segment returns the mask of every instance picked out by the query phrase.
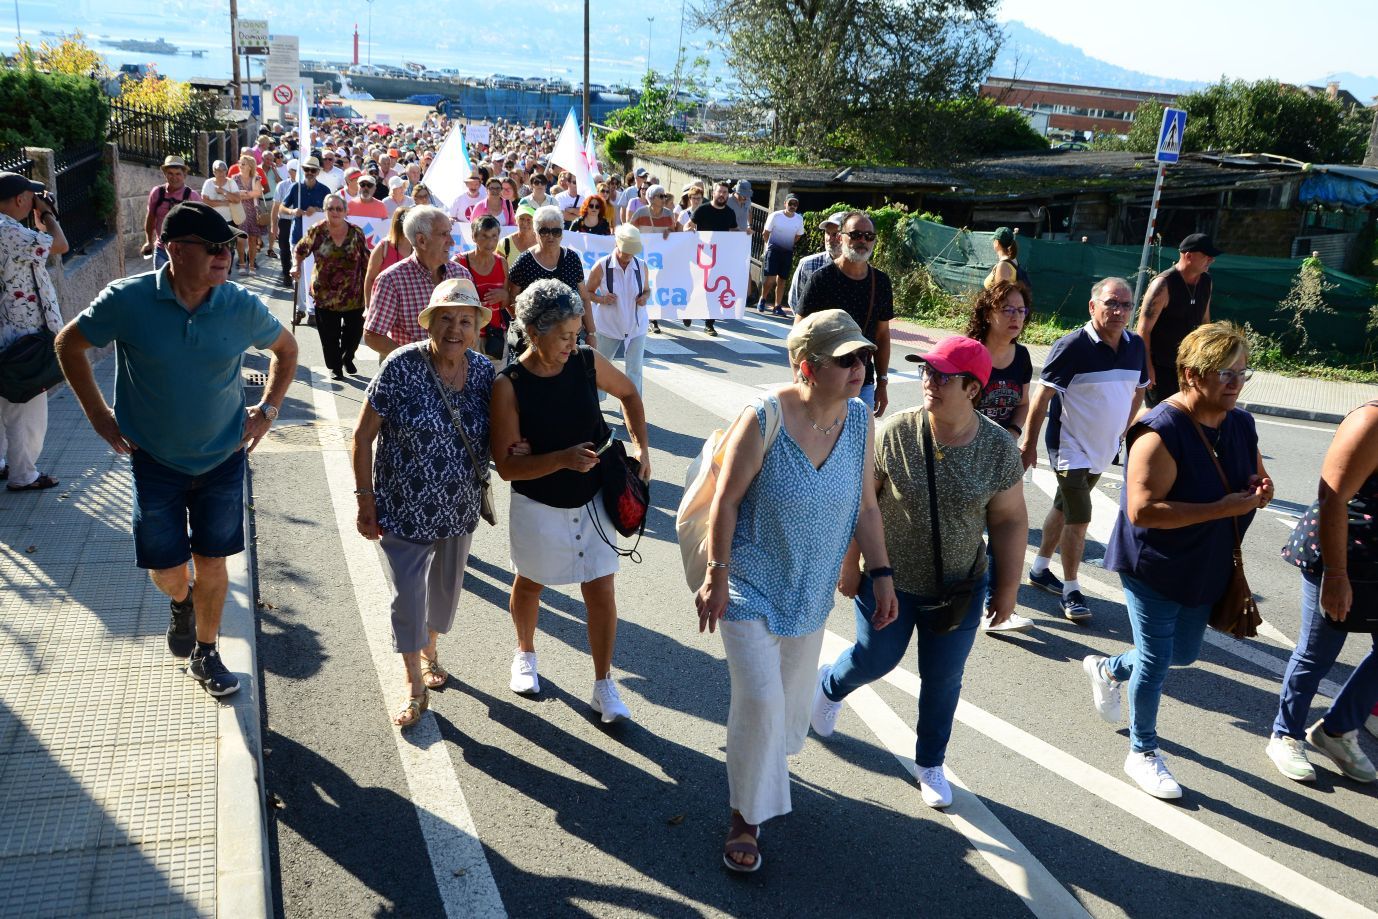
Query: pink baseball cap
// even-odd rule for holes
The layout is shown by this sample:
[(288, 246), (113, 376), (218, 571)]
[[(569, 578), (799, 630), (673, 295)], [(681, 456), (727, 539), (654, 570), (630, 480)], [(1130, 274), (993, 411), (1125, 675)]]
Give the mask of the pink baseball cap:
[(988, 384), (992, 369), (991, 357), (985, 346), (978, 341), (964, 336), (950, 336), (943, 339), (929, 352), (923, 355), (909, 354), (905, 359), (911, 362), (928, 364), (940, 373), (953, 374), (962, 373), (972, 375), (983, 387)]

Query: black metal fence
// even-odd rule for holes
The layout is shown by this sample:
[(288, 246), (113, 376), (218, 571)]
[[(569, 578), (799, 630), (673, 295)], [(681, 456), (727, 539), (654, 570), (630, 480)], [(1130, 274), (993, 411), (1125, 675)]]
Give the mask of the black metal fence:
[(205, 164), (199, 162), (197, 156), (197, 139), (199, 131), (203, 129), (198, 118), (187, 116), (169, 116), (116, 100), (111, 101), (109, 138), (118, 145), (121, 159), (159, 167), (168, 155), (180, 156), (187, 162), (189, 175), (205, 175)]
[(113, 188), (106, 174), (102, 143), (55, 153), (56, 196), (62, 220), (62, 227), (70, 248), (64, 260), (82, 252), (88, 243), (103, 236), (107, 229), (107, 215), (102, 212), (113, 206)]
[(0, 148), (0, 170), (22, 174), (31, 178), (34, 165), (34, 161), (25, 155), (22, 150), (7, 148)]

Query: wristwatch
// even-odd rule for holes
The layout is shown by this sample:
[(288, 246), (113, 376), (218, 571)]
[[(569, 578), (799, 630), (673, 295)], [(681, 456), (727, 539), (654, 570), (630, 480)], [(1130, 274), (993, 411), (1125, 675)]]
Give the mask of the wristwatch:
[(279, 408), (269, 403), (264, 402), (257, 406), (262, 413), (268, 418), (270, 422), (275, 422), (279, 415)]
[(875, 377), (876, 382), (884, 383), (888, 383), (888, 373), (878, 373)]

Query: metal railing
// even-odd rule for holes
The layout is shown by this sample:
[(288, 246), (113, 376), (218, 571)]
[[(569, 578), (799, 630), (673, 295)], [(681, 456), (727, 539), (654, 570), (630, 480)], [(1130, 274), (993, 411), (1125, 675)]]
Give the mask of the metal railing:
[(187, 162), (189, 175), (207, 174), (197, 157), (197, 136), (202, 127), (195, 118), (184, 116), (169, 116), (116, 100), (111, 101), (109, 138), (118, 145), (122, 159), (159, 167), (168, 155), (180, 156)]
[(22, 174), (31, 179), (34, 165), (34, 161), (25, 154), (22, 150), (10, 148), (0, 148), (0, 170)]
[[(98, 213), (99, 198), (96, 190), (103, 185), (111, 196), (114, 191), (105, 174), (103, 144), (97, 144), (55, 152), (55, 193), (62, 219), (62, 228), (70, 247), (63, 260), (83, 252), (86, 245), (104, 235), (107, 229), (107, 220)], [(111, 206), (112, 202), (106, 199), (104, 206)]]
[(751, 260), (758, 266), (763, 264), (764, 251), (766, 240), (764, 229), (770, 210), (753, 202), (750, 206), (749, 217), (752, 232), (751, 249)]

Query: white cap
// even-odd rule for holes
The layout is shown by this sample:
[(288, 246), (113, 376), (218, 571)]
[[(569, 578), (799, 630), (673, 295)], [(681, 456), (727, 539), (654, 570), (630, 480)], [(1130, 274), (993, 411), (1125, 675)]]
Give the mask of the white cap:
[(388, 184), (389, 189), (392, 189), (401, 187), (405, 187), (407, 183), (406, 179), (399, 176), (395, 176), (389, 179)]

